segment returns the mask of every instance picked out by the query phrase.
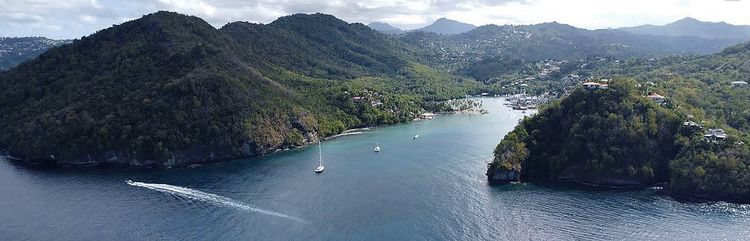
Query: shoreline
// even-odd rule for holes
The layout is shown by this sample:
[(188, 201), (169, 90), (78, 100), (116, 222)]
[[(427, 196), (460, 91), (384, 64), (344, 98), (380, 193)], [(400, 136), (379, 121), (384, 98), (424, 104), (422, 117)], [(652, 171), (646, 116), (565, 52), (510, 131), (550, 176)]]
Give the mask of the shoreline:
[[(257, 158), (272, 154), (300, 149), (321, 141), (328, 141), (347, 136), (360, 135), (377, 127), (383, 127), (414, 122), (414, 120), (409, 120), (400, 123), (379, 125), (370, 127), (359, 127), (346, 130), (340, 133), (320, 138), (300, 146), (289, 146), (277, 148), (270, 152), (251, 155), (244, 155), (232, 157), (209, 159), (198, 161), (192, 161), (178, 164), (168, 165), (164, 165), (162, 161), (155, 164), (131, 165), (133, 160), (126, 162), (108, 162), (104, 161), (98, 162), (55, 163), (53, 164), (45, 162), (28, 162), (20, 158), (12, 156), (9, 151), (0, 148), (0, 157), (13, 164), (31, 168), (46, 170), (93, 170), (102, 169), (125, 170), (165, 169), (178, 168), (193, 168), (208, 164), (222, 163), (240, 159), (251, 158)], [(138, 162), (156, 162), (152, 160), (134, 160)], [(164, 162), (171, 162), (169, 160)]]
[[(362, 128), (358, 128), (348, 129), (346, 130), (341, 133), (333, 135), (327, 137), (319, 138), (324, 141), (331, 140), (341, 137), (354, 135), (358, 135), (363, 134), (363, 133), (372, 129), (372, 127), (360, 127)], [(310, 142), (313, 143), (315, 142)]]
[[(457, 110), (442, 112), (426, 112), (421, 114), (429, 114), (426, 116), (420, 115), (414, 119), (398, 123), (378, 125), (367, 127), (359, 127), (346, 130), (340, 133), (320, 138), (317, 140), (307, 143), (301, 146), (290, 146), (280, 147), (269, 152), (251, 155), (242, 155), (236, 156), (185, 162), (177, 164), (163, 164), (166, 162), (171, 162), (175, 160), (168, 160), (161, 162), (152, 160), (131, 160), (127, 162), (115, 162), (99, 161), (61, 163), (37, 162), (28, 162), (13, 156), (6, 150), (0, 148), (0, 156), (12, 163), (33, 168), (50, 169), (159, 169), (182, 168), (192, 168), (200, 165), (226, 162), (239, 159), (261, 157), (267, 155), (286, 151), (290, 151), (303, 148), (319, 141), (328, 141), (343, 137), (355, 135), (359, 135), (378, 127), (384, 127), (401, 124), (406, 124), (419, 121), (430, 120), (438, 115), (447, 114), (455, 114), (478, 115), (485, 114), (480, 110), (468, 109), (470, 110)], [(465, 97), (455, 98), (462, 100), (488, 98), (505, 99), (505, 97)], [(137, 165), (132, 165), (133, 161), (140, 163)]]

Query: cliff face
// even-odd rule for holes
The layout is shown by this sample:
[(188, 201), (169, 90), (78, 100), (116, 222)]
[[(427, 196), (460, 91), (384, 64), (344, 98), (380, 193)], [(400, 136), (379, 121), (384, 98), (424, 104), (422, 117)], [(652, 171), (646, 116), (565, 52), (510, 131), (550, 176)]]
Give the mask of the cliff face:
[(493, 162), (489, 164), (487, 173), (488, 179), (491, 184), (503, 184), (520, 180), (521, 178), (522, 164), (529, 154), (529, 152), (524, 141), (528, 136), (528, 134), (524, 128), (519, 125), (502, 140), (495, 149), (494, 154), (495, 158)]
[(516, 171), (500, 168), (489, 166), (487, 174), (489, 183), (494, 185), (497, 184), (505, 184), (521, 180), (520, 179), (520, 173)]

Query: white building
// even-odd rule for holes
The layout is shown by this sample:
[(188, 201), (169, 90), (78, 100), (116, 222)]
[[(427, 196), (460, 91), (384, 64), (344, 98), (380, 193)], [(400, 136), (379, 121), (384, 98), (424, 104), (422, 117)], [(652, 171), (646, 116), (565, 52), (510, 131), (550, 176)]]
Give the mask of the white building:
[(608, 88), (608, 85), (595, 82), (587, 82), (582, 84), (583, 87), (589, 90), (606, 89)]
[(708, 130), (704, 135), (704, 137), (708, 139), (713, 141), (722, 140), (726, 139), (728, 135), (727, 135), (723, 129), (708, 129)]
[(700, 129), (704, 128), (699, 124), (693, 121), (687, 121), (683, 123), (683, 126), (688, 127)]
[(745, 81), (733, 81), (732, 83), (731, 81), (731, 86), (735, 88), (740, 87), (744, 87), (748, 85), (749, 84)]
[(667, 101), (666, 97), (660, 95), (656, 93), (652, 93), (647, 96), (646, 97), (652, 100), (661, 105), (663, 105), (667, 103)]

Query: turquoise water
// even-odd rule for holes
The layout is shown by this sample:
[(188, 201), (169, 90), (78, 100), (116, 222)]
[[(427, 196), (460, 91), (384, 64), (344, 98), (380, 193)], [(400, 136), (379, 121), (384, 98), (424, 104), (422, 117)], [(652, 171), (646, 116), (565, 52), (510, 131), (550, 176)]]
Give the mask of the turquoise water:
[[(319, 176), (313, 173), (317, 160), (317, 147), (277, 153), (263, 157), (182, 169), (114, 171), (110, 170), (64, 171), (35, 170), (0, 161), (0, 240), (497, 240), (512, 239), (529, 240), (750, 240), (750, 206), (722, 203), (695, 204), (677, 202), (652, 190), (629, 191), (619, 190), (586, 190), (525, 184), (492, 187), (487, 185), (484, 173), (494, 147), (523, 115), (502, 106), (500, 99), (484, 98), (484, 106), (491, 111), (489, 115), (441, 115), (432, 120), (372, 129), (360, 135), (343, 137), (325, 142), (322, 148), (327, 170)], [(377, 141), (383, 150), (379, 154), (371, 151)], [(421, 137), (415, 140), (410, 138), (417, 134)], [(127, 185), (126, 180), (136, 181)]]

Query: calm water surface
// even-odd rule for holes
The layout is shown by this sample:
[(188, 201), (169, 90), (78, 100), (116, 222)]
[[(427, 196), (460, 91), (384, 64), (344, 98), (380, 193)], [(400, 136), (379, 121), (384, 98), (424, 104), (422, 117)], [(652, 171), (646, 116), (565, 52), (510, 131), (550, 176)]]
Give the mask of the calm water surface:
[[(109, 171), (43, 171), (16, 166), (0, 159), (0, 240), (499, 240), (750, 240), (750, 206), (721, 203), (698, 204), (677, 202), (652, 190), (633, 191), (583, 190), (560, 187), (543, 187), (527, 184), (492, 187), (487, 185), (484, 173), (494, 147), (523, 115), (502, 106), (502, 99), (484, 98), (484, 106), (491, 111), (489, 115), (441, 115), (433, 120), (373, 129), (362, 134), (324, 142), (323, 151), (327, 171), (318, 176), (312, 172), (317, 163), (317, 147), (279, 153), (259, 158), (246, 159), (188, 169)], [(380, 143), (382, 150), (379, 154), (371, 151), (375, 143)], [(415, 140), (410, 138), (417, 134), (421, 137)], [(131, 186), (126, 180), (136, 181)]]

